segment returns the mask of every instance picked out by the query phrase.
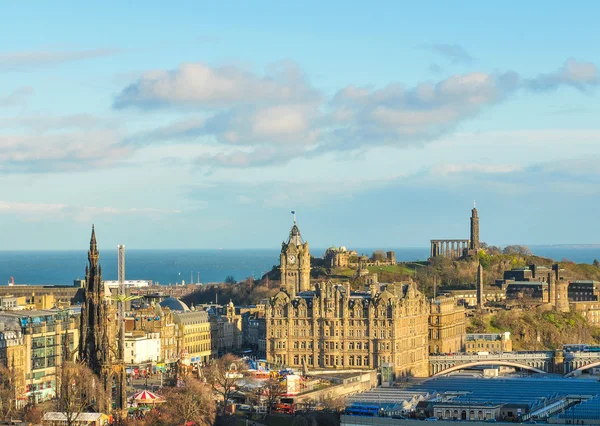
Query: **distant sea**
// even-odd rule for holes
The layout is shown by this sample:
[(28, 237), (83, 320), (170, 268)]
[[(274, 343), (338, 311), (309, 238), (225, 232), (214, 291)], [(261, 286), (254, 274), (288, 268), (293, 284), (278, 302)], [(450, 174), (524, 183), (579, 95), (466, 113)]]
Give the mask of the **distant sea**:
[[(164, 285), (185, 282), (203, 283), (222, 282), (229, 274), (239, 281), (249, 277), (258, 278), (279, 262), (279, 249), (218, 250), (142, 250), (128, 249), (126, 253), (126, 280), (149, 280)], [(6, 285), (12, 276), (17, 284), (46, 285), (72, 285), (73, 280), (84, 277), (87, 260), (87, 251), (0, 251), (0, 285)], [(531, 250), (537, 255), (558, 260), (567, 259), (580, 263), (592, 263), (595, 258), (600, 259), (600, 246), (530, 246)], [(104, 280), (117, 280), (117, 250), (101, 250), (101, 262)], [(394, 250), (398, 261), (426, 260), (429, 255), (429, 248), (389, 248), (385, 250)], [(375, 249), (359, 249), (358, 252), (370, 255)], [(325, 249), (311, 249), (316, 256), (324, 253)]]

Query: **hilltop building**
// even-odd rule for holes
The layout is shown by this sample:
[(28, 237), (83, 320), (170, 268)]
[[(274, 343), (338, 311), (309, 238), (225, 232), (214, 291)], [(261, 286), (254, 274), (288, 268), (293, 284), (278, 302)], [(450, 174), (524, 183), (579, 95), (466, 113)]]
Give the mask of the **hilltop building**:
[(470, 220), (470, 240), (455, 239), (431, 240), (430, 258), (434, 258), (439, 256), (443, 256), (453, 258), (458, 258), (470, 256), (477, 256), (480, 245), (479, 218), (477, 208), (474, 206)]
[[(550, 267), (534, 265), (522, 268), (517, 268), (504, 272), (504, 279), (496, 281), (496, 285), (505, 291), (507, 304), (541, 304), (545, 303), (564, 313), (569, 311), (569, 296), (576, 297), (581, 301), (594, 301), (593, 284), (585, 284), (579, 281), (569, 282), (564, 269), (560, 268), (559, 264), (554, 264)], [(569, 290), (573, 284), (573, 290)]]
[[(347, 268), (350, 264), (350, 260), (351, 252), (347, 250), (345, 246), (335, 247), (335, 246), (327, 249), (325, 253), (324, 258), (331, 268)], [(355, 251), (354, 253), (355, 257), (357, 254)]]

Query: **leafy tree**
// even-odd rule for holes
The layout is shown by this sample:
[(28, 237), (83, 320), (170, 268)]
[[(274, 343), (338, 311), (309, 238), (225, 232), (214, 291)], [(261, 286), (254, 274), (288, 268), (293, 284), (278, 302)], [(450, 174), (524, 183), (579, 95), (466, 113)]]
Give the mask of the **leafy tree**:
[(385, 251), (381, 250), (377, 250), (372, 253), (372, 257), (373, 261), (380, 261), (385, 259), (386, 258), (386, 254)]
[(600, 268), (600, 261), (599, 263), (598, 259), (594, 259), (593, 264), (593, 266), (597, 267), (595, 268)]
[(225, 283), (228, 284), (236, 284), (237, 282), (233, 276), (232, 275), (228, 275), (225, 279)]

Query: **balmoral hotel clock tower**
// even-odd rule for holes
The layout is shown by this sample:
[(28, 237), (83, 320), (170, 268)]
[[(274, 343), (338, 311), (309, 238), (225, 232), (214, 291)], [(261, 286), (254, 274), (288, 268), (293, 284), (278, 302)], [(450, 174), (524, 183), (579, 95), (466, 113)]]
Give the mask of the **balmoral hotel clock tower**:
[(282, 247), (280, 256), (281, 288), (293, 298), (297, 293), (310, 290), (310, 256), (308, 242), (304, 242), (302, 238), (296, 222), (295, 212), (291, 211), (294, 216), (294, 222), (289, 235), (287, 242), (282, 242)]

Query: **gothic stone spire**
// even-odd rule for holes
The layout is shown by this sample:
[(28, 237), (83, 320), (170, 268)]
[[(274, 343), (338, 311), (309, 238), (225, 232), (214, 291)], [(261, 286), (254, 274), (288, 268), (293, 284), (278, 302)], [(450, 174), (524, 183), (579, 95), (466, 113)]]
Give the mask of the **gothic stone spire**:
[(101, 398), (106, 405), (99, 407), (102, 411), (110, 409), (110, 381), (106, 380), (108, 371), (111, 365), (111, 353), (109, 345), (110, 340), (109, 303), (105, 298), (104, 289), (99, 261), (99, 255), (94, 226), (92, 232), (88, 254), (89, 264), (86, 268), (86, 282), (84, 290), (84, 300), (81, 311), (80, 324), (79, 359), (95, 373), (103, 381), (105, 398)]

